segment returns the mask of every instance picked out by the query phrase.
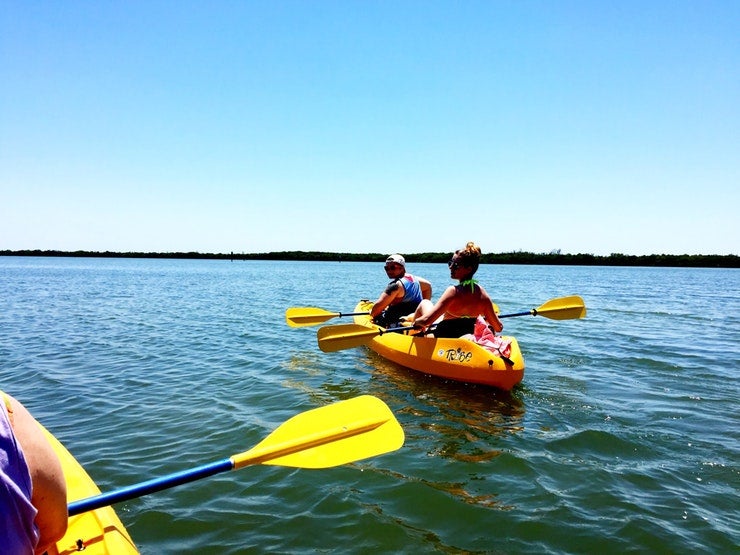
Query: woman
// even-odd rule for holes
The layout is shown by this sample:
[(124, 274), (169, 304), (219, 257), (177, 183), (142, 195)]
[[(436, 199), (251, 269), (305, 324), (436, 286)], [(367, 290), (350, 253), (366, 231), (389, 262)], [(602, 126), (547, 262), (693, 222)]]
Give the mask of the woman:
[(433, 331), (435, 337), (460, 337), (467, 334), (473, 333), (476, 319), (479, 315), (483, 316), (494, 332), (502, 332), (503, 325), (495, 313), (492, 302), (488, 294), (473, 278), (480, 262), (481, 248), (469, 241), (464, 249), (456, 250), (448, 264), (451, 278), (459, 280), (459, 284), (447, 288), (435, 305), (428, 300), (422, 301), (415, 314), (414, 326), (426, 329), (442, 317)]

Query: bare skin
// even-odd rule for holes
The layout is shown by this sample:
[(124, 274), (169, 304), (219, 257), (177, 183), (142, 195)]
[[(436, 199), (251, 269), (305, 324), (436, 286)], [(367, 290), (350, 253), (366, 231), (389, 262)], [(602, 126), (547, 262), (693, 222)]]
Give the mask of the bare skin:
[(33, 491), (31, 500), (38, 512), (35, 520), (40, 532), (40, 538), (35, 553), (40, 554), (46, 551), (63, 536), (68, 526), (66, 483), (60, 462), (41, 430), (38, 423), (23, 405), (9, 395), (13, 412), (13, 430), (26, 458), (31, 476)]
[[(475, 318), (481, 314), (496, 333), (503, 331), (503, 325), (494, 310), (492, 300), (484, 288), (477, 284), (471, 285), (458, 284), (447, 288), (435, 304), (428, 300), (422, 301), (415, 314), (414, 327), (426, 328), (433, 324), (439, 319), (450, 319), (468, 317)], [(450, 269), (451, 278), (462, 282), (473, 278), (474, 270), (461, 264), (456, 254), (452, 259)]]

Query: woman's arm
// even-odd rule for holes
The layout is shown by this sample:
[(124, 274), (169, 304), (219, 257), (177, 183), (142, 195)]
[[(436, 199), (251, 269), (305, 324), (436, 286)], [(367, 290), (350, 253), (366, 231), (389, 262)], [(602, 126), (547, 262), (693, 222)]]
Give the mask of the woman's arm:
[(481, 286), (481, 298), (483, 305), (482, 314), (488, 323), (493, 327), (494, 331), (499, 332), (503, 331), (503, 325), (494, 310), (492, 301), (486, 291)]

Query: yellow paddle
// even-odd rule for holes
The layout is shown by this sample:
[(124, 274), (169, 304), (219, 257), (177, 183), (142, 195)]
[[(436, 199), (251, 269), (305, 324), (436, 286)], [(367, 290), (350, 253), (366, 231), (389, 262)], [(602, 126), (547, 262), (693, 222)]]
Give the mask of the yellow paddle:
[(326, 468), (340, 465), (396, 450), (404, 444), (404, 432), (386, 404), (376, 397), (366, 395), (304, 412), (289, 419), (253, 448), (225, 459), (70, 503), (68, 507), (69, 516), (78, 514), (166, 489), (216, 474), (256, 464), (265, 464), (304, 468)]
[(373, 338), (386, 333), (406, 331), (413, 331), (414, 327), (379, 329), (357, 324), (340, 324), (338, 325), (324, 326), (318, 330), (317, 335), (319, 348), (324, 352), (333, 352), (341, 350), (353, 348), (367, 344)]
[(585, 318), (587, 311), (583, 299), (579, 296), (568, 296), (549, 300), (538, 308), (523, 312), (505, 315), (499, 315), (499, 318), (513, 317), (526, 315), (539, 316), (543, 316), (547, 318), (557, 320), (578, 319)]
[[(291, 327), (300, 327), (311, 326), (323, 323), (335, 317), (343, 317), (369, 315), (371, 312), (353, 312), (349, 313), (331, 312), (321, 308), (313, 307), (291, 307), (286, 310), (286, 322)], [(493, 302), (494, 309), (498, 314), (498, 306)]]
[(291, 327), (296, 327), (311, 326), (323, 323), (333, 318), (347, 316), (368, 315), (370, 312), (356, 312), (350, 313), (332, 312), (316, 307), (291, 307), (286, 310), (286, 322)]
[[(371, 328), (366, 326), (353, 324), (342, 324), (344, 325), (326, 326), (319, 329), (317, 335), (319, 347), (323, 352), (330, 352), (357, 347), (367, 344), (371, 339), (385, 333), (394, 332), (407, 332), (414, 329), (410, 327), (403, 327), (383, 329)], [(503, 315), (499, 315), (499, 318), (515, 317), (524, 315), (541, 316), (551, 319), (560, 320), (585, 318), (587, 310), (581, 296), (570, 296), (550, 300), (539, 307), (525, 312)]]

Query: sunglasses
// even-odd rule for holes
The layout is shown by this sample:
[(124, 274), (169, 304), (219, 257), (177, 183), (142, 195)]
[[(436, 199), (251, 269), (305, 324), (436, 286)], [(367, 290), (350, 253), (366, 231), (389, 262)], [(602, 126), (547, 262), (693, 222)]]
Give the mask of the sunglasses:
[(451, 270), (455, 270), (459, 268), (461, 266), (458, 262), (453, 260), (449, 260), (448, 262), (448, 266)]

